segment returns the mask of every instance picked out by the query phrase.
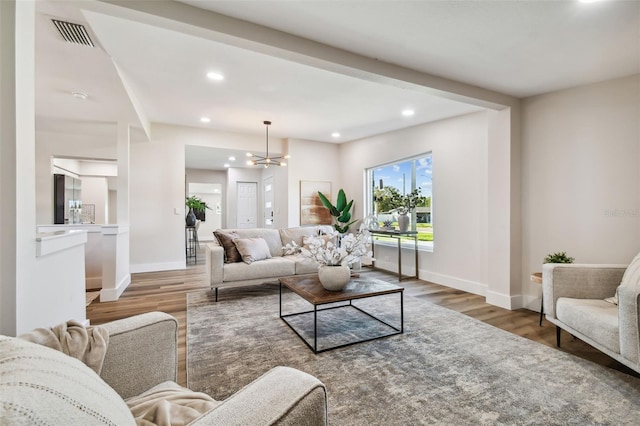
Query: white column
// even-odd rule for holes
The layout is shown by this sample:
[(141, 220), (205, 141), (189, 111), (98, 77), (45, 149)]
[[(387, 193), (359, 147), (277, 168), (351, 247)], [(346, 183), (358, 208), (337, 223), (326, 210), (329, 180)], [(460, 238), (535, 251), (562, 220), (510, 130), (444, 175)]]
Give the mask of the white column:
[(15, 83), (16, 53), (15, 49), (16, 29), (16, 1), (0, 1), (0, 64), (0, 104), (0, 197), (3, 201), (0, 205), (0, 333), (6, 335), (16, 335), (16, 279), (17, 275), (16, 266), (16, 248), (17, 236), (16, 207), (17, 203), (16, 190), (16, 102)]
[(127, 288), (131, 281), (129, 262), (129, 225), (103, 225), (102, 230), (102, 288), (100, 294), (100, 302), (105, 302), (118, 300), (123, 291)]
[(100, 302), (116, 301), (131, 282), (130, 267), (129, 193), (130, 155), (130, 128), (127, 123), (119, 122), (117, 137), (118, 170), (117, 187), (117, 225), (106, 225), (102, 227), (102, 256), (103, 261), (102, 268), (102, 289), (100, 295)]
[(117, 224), (127, 225), (130, 223), (129, 218), (129, 186), (130, 164), (130, 127), (127, 123), (119, 122), (117, 134), (117, 170), (118, 174), (117, 181)]
[(487, 303), (509, 309), (516, 309), (522, 307), (522, 297), (519, 284), (521, 265), (521, 249), (520, 162), (519, 108), (516, 106), (499, 111), (489, 111), (488, 144), (488, 237), (487, 245), (488, 283), (486, 298)]

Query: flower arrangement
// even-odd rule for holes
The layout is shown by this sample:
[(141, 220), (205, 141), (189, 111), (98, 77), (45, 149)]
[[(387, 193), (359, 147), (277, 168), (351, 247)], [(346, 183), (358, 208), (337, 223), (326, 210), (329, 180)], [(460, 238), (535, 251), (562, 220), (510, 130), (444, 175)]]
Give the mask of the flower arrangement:
[(295, 242), (289, 243), (284, 247), (285, 254), (291, 254), (300, 253), (304, 256), (316, 262), (320, 265), (335, 266), (349, 266), (358, 261), (361, 256), (372, 256), (372, 252), (366, 248), (369, 241), (370, 235), (369, 231), (361, 224), (359, 231), (355, 234), (351, 233), (342, 235), (335, 231), (325, 235), (308, 238), (306, 241), (308, 247), (300, 247)]

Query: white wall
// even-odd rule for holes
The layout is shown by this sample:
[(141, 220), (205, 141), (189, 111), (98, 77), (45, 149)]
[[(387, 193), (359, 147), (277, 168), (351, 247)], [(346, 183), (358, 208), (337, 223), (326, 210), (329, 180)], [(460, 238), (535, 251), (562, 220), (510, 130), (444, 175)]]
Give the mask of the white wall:
[[(362, 218), (365, 182), (363, 170), (382, 164), (404, 159), (432, 151), (433, 165), (433, 202), (434, 252), (419, 252), (420, 278), (484, 295), (487, 288), (487, 248), (488, 226), (487, 206), (488, 114), (481, 112), (367, 138), (340, 145), (341, 183), (348, 197), (356, 200), (355, 218)], [(394, 267), (396, 257), (395, 248), (382, 247), (375, 252), (385, 267)], [(402, 272), (412, 273), (413, 269), (413, 259), (408, 252), (402, 257), (407, 261)], [(384, 257), (389, 257), (389, 264), (385, 264)]]
[(93, 223), (100, 224), (107, 224), (108, 206), (108, 195), (107, 178), (105, 177), (81, 176), (81, 198), (83, 206), (87, 204), (93, 204), (95, 209), (95, 219)]
[[(258, 151), (264, 148), (264, 134), (248, 135), (212, 131), (205, 129), (152, 123), (152, 141), (131, 144), (130, 169), (130, 198), (131, 272), (155, 271), (185, 268), (184, 232), (185, 222), (185, 146), (190, 145), (223, 148), (233, 147), (241, 150)], [(235, 211), (228, 210), (227, 228), (235, 225)], [(281, 151), (282, 141), (274, 138), (270, 143), (275, 151)], [(235, 200), (235, 194), (228, 194), (227, 198)], [(254, 181), (260, 182), (260, 174)], [(232, 216), (234, 222), (229, 222)]]
[[(339, 145), (298, 139), (288, 139), (288, 151), (292, 158), (288, 162), (289, 175), (288, 180), (288, 226), (293, 227), (300, 225), (300, 180), (317, 181), (326, 181), (331, 182), (332, 199), (334, 203), (339, 189), (343, 187), (342, 180), (341, 163), (339, 159)], [(347, 197), (355, 200), (353, 212), (357, 210), (361, 199), (345, 189)]]
[(543, 258), (551, 252), (565, 251), (580, 263), (628, 263), (640, 248), (640, 75), (628, 77), (527, 98), (523, 103), (523, 126), (522, 130), (523, 152), (522, 188), (523, 200), (523, 261), (522, 284), (528, 308), (539, 310), (540, 286), (529, 281), (529, 273), (540, 271)]

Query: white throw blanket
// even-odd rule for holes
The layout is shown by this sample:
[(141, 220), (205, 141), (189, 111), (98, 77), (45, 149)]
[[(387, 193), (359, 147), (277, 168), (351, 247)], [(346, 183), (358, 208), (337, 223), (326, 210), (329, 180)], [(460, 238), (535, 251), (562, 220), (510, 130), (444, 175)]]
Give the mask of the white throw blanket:
[(83, 325), (75, 321), (69, 321), (51, 328), (39, 328), (27, 333), (18, 336), (18, 338), (55, 349), (80, 360), (92, 369), (99, 375), (101, 372), (109, 340), (109, 333), (107, 329), (98, 326), (85, 328)]
[(129, 398), (126, 402), (135, 418), (137, 426), (181, 426), (186, 425), (210, 410), (219, 406), (221, 402), (216, 401), (208, 395), (200, 392), (195, 392), (171, 382), (165, 382), (138, 396)]

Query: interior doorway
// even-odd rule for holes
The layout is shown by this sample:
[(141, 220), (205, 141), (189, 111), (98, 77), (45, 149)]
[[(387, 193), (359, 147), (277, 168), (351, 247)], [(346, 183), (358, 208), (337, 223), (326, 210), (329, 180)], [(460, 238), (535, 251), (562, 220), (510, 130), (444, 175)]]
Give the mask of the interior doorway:
[(213, 241), (213, 232), (217, 229), (222, 228), (222, 184), (216, 183), (188, 182), (188, 188), (187, 197), (192, 196), (196, 196), (206, 203), (209, 208), (200, 213), (198, 231), (197, 229), (199, 241)]
[(237, 182), (237, 228), (253, 228), (257, 227), (257, 182)]
[(274, 208), (273, 204), (274, 200), (273, 177), (269, 176), (263, 180), (263, 206), (264, 228), (273, 228), (274, 216)]

